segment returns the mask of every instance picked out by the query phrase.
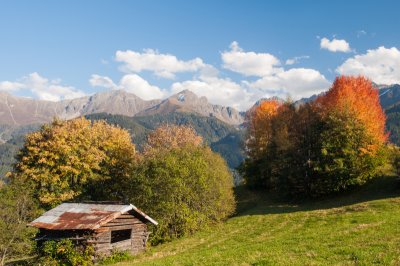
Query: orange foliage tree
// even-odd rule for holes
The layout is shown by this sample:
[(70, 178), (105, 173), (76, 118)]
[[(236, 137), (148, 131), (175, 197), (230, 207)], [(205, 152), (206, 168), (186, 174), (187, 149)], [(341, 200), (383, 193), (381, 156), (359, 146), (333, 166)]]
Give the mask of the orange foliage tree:
[(321, 111), (325, 114), (334, 112), (343, 113), (348, 113), (363, 124), (369, 135), (375, 143), (382, 144), (387, 140), (387, 135), (385, 132), (385, 124), (386, 118), (380, 104), (378, 90), (374, 88), (370, 80), (361, 76), (356, 77), (352, 76), (339, 76), (334, 82), (332, 87), (326, 94), (319, 97), (317, 101), (322, 107)]
[(273, 101), (264, 102), (251, 113), (248, 120), (247, 157), (240, 169), (247, 183), (252, 186), (258, 186), (280, 191), (293, 195), (319, 196), (344, 190), (349, 187), (362, 184), (377, 174), (377, 168), (385, 161), (384, 149), (387, 136), (385, 132), (385, 115), (380, 105), (378, 91), (373, 86), (370, 80), (363, 77), (342, 76), (337, 78), (330, 89), (314, 101), (297, 107), (290, 103), (280, 104)]
[(371, 81), (363, 77), (343, 76), (337, 78), (328, 92), (315, 100), (321, 116), (322, 127), (319, 136), (319, 155), (313, 166), (315, 180), (313, 187), (317, 194), (343, 190), (351, 186), (363, 184), (372, 177), (376, 176), (378, 167), (384, 163), (385, 144), (387, 137), (385, 130), (385, 116), (379, 101), (378, 90), (374, 88)]
[(248, 156), (254, 159), (260, 157), (265, 151), (272, 138), (272, 118), (277, 114), (279, 106), (282, 104), (276, 100), (265, 100), (248, 113), (247, 118), (247, 130), (246, 145), (246, 149)]

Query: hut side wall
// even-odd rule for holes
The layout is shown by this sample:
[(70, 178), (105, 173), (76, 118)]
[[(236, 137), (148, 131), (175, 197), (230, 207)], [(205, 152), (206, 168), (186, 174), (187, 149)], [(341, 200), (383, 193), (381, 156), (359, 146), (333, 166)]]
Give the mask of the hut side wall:
[[(136, 254), (144, 250), (145, 248), (148, 235), (147, 229), (147, 225), (142, 221), (136, 217), (131, 213), (125, 213), (96, 230), (92, 242), (94, 246), (95, 251), (97, 255), (110, 255), (113, 250), (128, 251), (132, 253), (132, 254)], [(131, 230), (130, 239), (125, 240), (112, 243), (112, 238), (113, 231), (118, 231), (120, 230)]]

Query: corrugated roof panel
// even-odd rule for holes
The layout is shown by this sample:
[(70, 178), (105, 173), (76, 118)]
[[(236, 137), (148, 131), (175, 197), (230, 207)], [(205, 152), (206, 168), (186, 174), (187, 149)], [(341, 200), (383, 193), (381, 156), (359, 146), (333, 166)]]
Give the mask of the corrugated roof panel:
[(134, 209), (139, 215), (154, 224), (158, 223), (132, 205), (121, 205), (99, 204), (71, 203), (64, 203), (50, 210), (29, 224), (31, 226), (39, 228), (58, 230), (72, 230), (76, 229), (89, 230), (93, 230), (98, 228), (122, 214)]

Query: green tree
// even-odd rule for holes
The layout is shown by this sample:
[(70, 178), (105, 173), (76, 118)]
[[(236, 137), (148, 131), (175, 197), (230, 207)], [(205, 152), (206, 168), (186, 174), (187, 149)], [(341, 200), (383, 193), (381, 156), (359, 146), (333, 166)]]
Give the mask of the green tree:
[(0, 258), (0, 265), (4, 265), (8, 259), (28, 255), (33, 251), (33, 241), (31, 240), (37, 230), (33, 228), (26, 226), (32, 219), (38, 215), (38, 211), (37, 202), (32, 197), (32, 187), (28, 184), (24, 182), (14, 182), (0, 188)]
[[(199, 229), (221, 221), (233, 213), (235, 206), (235, 202), (233, 194), (233, 183), (232, 176), (224, 160), (218, 155), (212, 152), (209, 148), (202, 145), (200, 139), (191, 128), (180, 126), (163, 126), (150, 135), (144, 158), (140, 164), (133, 173), (131, 180), (132, 193), (130, 199), (141, 208), (145, 209), (148, 214), (156, 218), (159, 224), (153, 231), (152, 243), (158, 243), (192, 233)], [(186, 136), (177, 139), (173, 136)]]

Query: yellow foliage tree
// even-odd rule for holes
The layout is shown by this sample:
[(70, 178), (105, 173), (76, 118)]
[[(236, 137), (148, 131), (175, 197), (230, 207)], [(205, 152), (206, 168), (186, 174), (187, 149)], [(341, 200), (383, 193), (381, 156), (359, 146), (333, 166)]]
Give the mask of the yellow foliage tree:
[[(66, 121), (54, 120), (51, 124), (45, 125), (38, 131), (28, 135), (23, 148), (18, 155), (14, 172), (9, 174), (11, 178), (16, 178), (31, 182), (35, 188), (35, 193), (41, 204), (46, 207), (51, 207), (63, 201), (70, 200), (79, 196), (86, 198), (95, 199), (107, 197), (112, 198), (117, 198), (110, 186), (115, 183), (109, 180), (117, 178), (121, 180), (128, 177), (130, 166), (135, 162), (135, 148), (127, 131), (107, 124), (103, 121), (92, 122), (84, 118), (79, 118), (74, 120)], [(101, 186), (103, 190), (96, 190), (99, 186)]]

